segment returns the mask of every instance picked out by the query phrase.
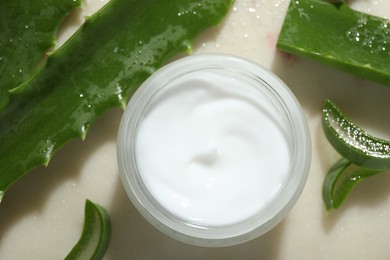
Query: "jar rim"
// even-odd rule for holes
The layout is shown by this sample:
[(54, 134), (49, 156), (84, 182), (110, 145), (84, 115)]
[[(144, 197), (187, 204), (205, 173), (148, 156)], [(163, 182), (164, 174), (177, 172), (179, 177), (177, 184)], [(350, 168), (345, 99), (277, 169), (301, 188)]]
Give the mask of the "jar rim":
[[(204, 54), (200, 55), (193, 55), (174, 61), (158, 70), (141, 85), (129, 102), (122, 119), (118, 135), (118, 142), (117, 146), (118, 162), (122, 183), (132, 203), (137, 209), (148, 221), (162, 232), (183, 242), (195, 245), (206, 246), (227, 246), (242, 243), (264, 234), (278, 224), (287, 214), (296, 202), (301, 193), (306, 182), (310, 164), (311, 151), (310, 136), (308, 126), (299, 103), (288, 87), (275, 75), (267, 69), (251, 61), (235, 56), (220, 54)], [(205, 226), (178, 218), (158, 204), (147, 190), (143, 183), (136, 166), (135, 152), (129, 153), (129, 147), (134, 147), (131, 140), (134, 140), (141, 115), (158, 91), (171, 81), (183, 75), (198, 70), (220, 70), (239, 74), (243, 77), (251, 77), (259, 83), (259, 87), (269, 94), (286, 116), (288, 127), (291, 131), (292, 141), (292, 167), (286, 183), (281, 190), (265, 208), (262, 212), (241, 222), (226, 226)]]

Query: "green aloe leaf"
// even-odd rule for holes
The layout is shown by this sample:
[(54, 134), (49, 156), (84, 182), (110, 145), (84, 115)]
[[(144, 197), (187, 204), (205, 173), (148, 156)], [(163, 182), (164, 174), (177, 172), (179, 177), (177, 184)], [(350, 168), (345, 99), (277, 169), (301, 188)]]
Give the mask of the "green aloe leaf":
[(278, 48), (283, 51), (309, 58), (333, 67), (386, 85), (390, 85), (390, 68), (389, 64), (390, 56), (390, 20), (384, 19), (353, 10), (345, 3), (340, 2), (336, 3), (332, 3), (322, 0), (293, 0), (290, 4), (277, 44)]
[(322, 193), (324, 202), (327, 210), (336, 209), (340, 207), (340, 206), (347, 196), (356, 185), (364, 179), (380, 172), (380, 171), (364, 168), (356, 165), (352, 163), (348, 160), (343, 158), (334, 164), (325, 177), (323, 184), (323, 188)]
[(323, 187), (323, 198), (325, 205), (328, 210), (338, 208), (353, 188), (361, 181), (366, 178), (384, 171), (390, 170), (390, 142), (385, 140), (374, 137), (365, 132), (350, 120), (334, 103), (329, 100), (325, 100), (323, 107), (323, 113), (322, 120), (324, 133), (328, 140), (333, 146), (343, 157), (343, 158), (336, 162), (328, 172), (324, 180)]
[(323, 115), (322, 119), (324, 132), (328, 140), (341, 155), (356, 165), (375, 170), (385, 170), (390, 169), (390, 141), (377, 138), (369, 134), (360, 128), (355, 124), (345, 115), (342, 112), (334, 103), (329, 100), (326, 100), (323, 105)]
[(128, 99), (142, 82), (176, 53), (191, 50), (191, 40), (204, 29), (221, 21), (231, 6), (233, 0), (200, 0), (196, 1), (178, 0), (163, 1), (159, 0), (112, 0), (95, 14), (87, 19), (83, 25), (67, 43), (50, 55), (44, 67), (31, 79), (12, 91), (8, 105), (0, 114), (0, 193), (4, 193), (11, 184), (30, 170), (40, 165), (47, 165), (50, 159), (59, 148), (73, 138), (80, 137), (84, 138), (89, 127), (102, 113), (113, 107), (124, 107)]
[(91, 259), (95, 260), (102, 259), (106, 252), (109, 245), (110, 240), (111, 236), (111, 224), (108, 213), (102, 206), (95, 204), (88, 199), (85, 204), (85, 216), (83, 230), (81, 236), (79, 240), (66, 257), (65, 260), (76, 260)]
[(0, 0), (0, 100), (0, 110), (5, 106), (8, 101), (8, 90), (18, 86), (32, 76), (38, 64), (42, 59), (44, 55), (50, 48), (54, 47), (57, 30), (63, 20), (68, 14), (70, 10), (81, 5), (81, 0), (61, 0), (29, 1)]

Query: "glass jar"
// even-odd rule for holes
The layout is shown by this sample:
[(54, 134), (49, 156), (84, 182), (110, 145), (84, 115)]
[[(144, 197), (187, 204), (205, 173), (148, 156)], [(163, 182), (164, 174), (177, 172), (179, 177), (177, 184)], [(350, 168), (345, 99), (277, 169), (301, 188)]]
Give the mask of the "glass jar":
[[(248, 241), (264, 234), (277, 225), (287, 214), (296, 202), (302, 191), (306, 181), (310, 165), (311, 151), (309, 130), (300, 106), (297, 100), (287, 86), (270, 71), (250, 61), (238, 57), (216, 54), (195, 55), (180, 59), (169, 64), (157, 71), (147, 80), (141, 86), (132, 97), (124, 113), (119, 130), (117, 151), (120, 176), (125, 189), (132, 203), (145, 218), (158, 229), (169, 236), (186, 243), (194, 245), (211, 247), (230, 246)], [(199, 77), (204, 77), (210, 74), (209, 80), (218, 85), (218, 79), (222, 79), (221, 85), (232, 80), (237, 87), (241, 85), (253, 90), (254, 96), (259, 95), (266, 104), (267, 113), (273, 113), (275, 124), (281, 124), (282, 130), (285, 135), (289, 157), (285, 178), (277, 192), (272, 196), (254, 213), (242, 216), (234, 221), (225, 221), (203, 222), (169, 208), (171, 202), (164, 201), (165, 194), (159, 194), (152, 190), (153, 186), (144, 181), (154, 174), (140, 169), (139, 164), (140, 157), (137, 153), (137, 138), (140, 126), (150, 110), (158, 108), (157, 104), (163, 95), (174, 95), (175, 91), (168, 91), (176, 82)], [(231, 204), (231, 213), (240, 211), (240, 203)], [(281, 163), (277, 155), (268, 160), (274, 165)], [(157, 162), (149, 161), (150, 166)], [(274, 174), (268, 168), (269, 175)], [(238, 189), (237, 196), (241, 195)], [(224, 219), (222, 214), (219, 219)], [(236, 174), (241, 175), (241, 171)]]

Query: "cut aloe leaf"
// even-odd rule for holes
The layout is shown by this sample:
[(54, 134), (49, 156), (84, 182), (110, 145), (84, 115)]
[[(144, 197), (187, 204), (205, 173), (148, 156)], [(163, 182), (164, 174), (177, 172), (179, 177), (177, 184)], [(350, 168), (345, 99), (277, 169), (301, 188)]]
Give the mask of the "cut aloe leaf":
[(328, 210), (333, 209), (337, 209), (342, 203), (351, 190), (361, 181), (366, 178), (384, 171), (390, 170), (390, 142), (385, 140), (374, 137), (368, 134), (357, 126), (345, 116), (335, 104), (328, 100), (323, 103), (323, 115), (322, 120), (324, 133), (328, 140), (339, 153), (344, 157), (335, 164), (333, 166), (326, 175), (323, 185), (323, 198), (325, 205)]
[(327, 210), (335, 209), (339, 208), (342, 203), (350, 192), (359, 182), (368, 177), (376, 174), (380, 172), (380, 171), (363, 168), (352, 163), (348, 160), (344, 158), (335, 163), (332, 167), (327, 174), (324, 180), (322, 193), (324, 202)]
[(385, 85), (390, 85), (390, 68), (389, 64), (390, 56), (390, 21), (388, 20), (353, 10), (345, 3), (339, 1), (336, 3), (332, 3), (322, 0), (292, 0), (290, 4), (276, 47), (283, 51), (309, 58), (333, 67)]
[(103, 9), (87, 19), (81, 28), (65, 44), (50, 55), (44, 67), (31, 79), (12, 91), (8, 106), (0, 112), (0, 196), (13, 183), (30, 170), (41, 165), (47, 165), (54, 154), (62, 145), (77, 137), (84, 138), (90, 125), (107, 110), (114, 107), (124, 107), (128, 99), (145, 79), (177, 53), (191, 50), (191, 40), (203, 30), (220, 22), (231, 6), (233, 0), (201, 0), (197, 1), (175, 0), (166, 1), (156, 0), (111, 0)]
[(323, 105), (323, 115), (322, 119), (324, 132), (328, 140), (337, 151), (344, 157), (351, 162), (357, 165), (368, 169), (377, 170), (390, 170), (390, 143), (389, 141), (374, 137), (357, 126), (348, 118), (344, 115), (336, 105), (329, 100), (326, 100)]
[(8, 103), (8, 90), (16, 87), (32, 76), (38, 64), (42, 59), (44, 55), (50, 48), (54, 47), (57, 30), (63, 20), (72, 9), (81, 6), (81, 0), (41, 0), (27, 1), (1, 0), (0, 3), (0, 98), (0, 110)]
[(95, 204), (91, 201), (87, 200), (85, 204), (85, 216), (83, 230), (81, 236), (79, 240), (65, 259), (68, 260), (78, 260), (91, 259), (95, 260), (102, 259), (108, 248), (111, 236), (111, 225), (108, 213), (106, 211), (102, 206)]

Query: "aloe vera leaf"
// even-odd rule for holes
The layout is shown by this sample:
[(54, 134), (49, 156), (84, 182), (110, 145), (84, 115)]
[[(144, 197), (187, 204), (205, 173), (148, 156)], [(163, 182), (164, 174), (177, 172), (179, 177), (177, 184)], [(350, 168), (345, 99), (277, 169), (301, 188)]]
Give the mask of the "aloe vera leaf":
[(342, 158), (331, 167), (324, 179), (322, 192), (323, 200), (327, 210), (336, 209), (340, 207), (340, 206), (347, 196), (356, 185), (364, 179), (371, 176), (381, 172), (381, 171), (364, 168), (351, 163), (348, 159)]
[(94, 203), (89, 200), (86, 200), (84, 214), (84, 224), (81, 236), (79, 240), (72, 249), (66, 257), (65, 260), (74, 260), (91, 259), (95, 260), (102, 259), (106, 252), (109, 245), (110, 240), (111, 236), (111, 224), (109, 216), (106, 210), (101, 206)]
[(81, 0), (64, 0), (28, 1), (0, 0), (0, 100), (0, 110), (8, 103), (8, 90), (18, 86), (32, 76), (38, 64), (41, 60), (46, 52), (55, 45), (55, 39), (57, 31), (61, 23), (71, 10), (81, 5)]
[(221, 21), (231, 6), (233, 0), (201, 0), (197, 1), (175, 0), (166, 1), (154, 0), (113, 0), (87, 20), (83, 25), (67, 43), (50, 55), (45, 66), (32, 78), (11, 93), (9, 105), (0, 114), (0, 196), (14, 182), (30, 170), (40, 165), (47, 165), (54, 153), (64, 144), (76, 137), (85, 137), (88, 127), (104, 112), (113, 107), (124, 107), (129, 97), (146, 78), (176, 53), (191, 50), (191, 40), (204, 29)]
[(334, 4), (321, 0), (295, 0), (291, 1), (277, 43), (277, 48), (283, 51), (309, 58), (333, 67), (385, 85), (390, 85), (390, 21), (388, 20), (353, 10), (345, 3), (338, 2)]
[(390, 141), (385, 140), (372, 136), (360, 128), (355, 124), (345, 115), (342, 112), (334, 103), (329, 100), (325, 100), (323, 107), (323, 113), (322, 120), (323, 130), (328, 140), (337, 151), (344, 157), (356, 165), (373, 170), (390, 170)]
[(366, 178), (384, 171), (390, 170), (390, 142), (370, 135), (357, 126), (348, 118), (343, 113), (334, 103), (329, 100), (325, 100), (323, 107), (323, 113), (322, 120), (324, 133), (328, 140), (333, 146), (343, 157), (343, 158), (336, 162), (328, 172), (324, 180), (323, 187), (323, 200), (327, 209), (337, 209), (342, 203), (351, 190), (361, 181)]

